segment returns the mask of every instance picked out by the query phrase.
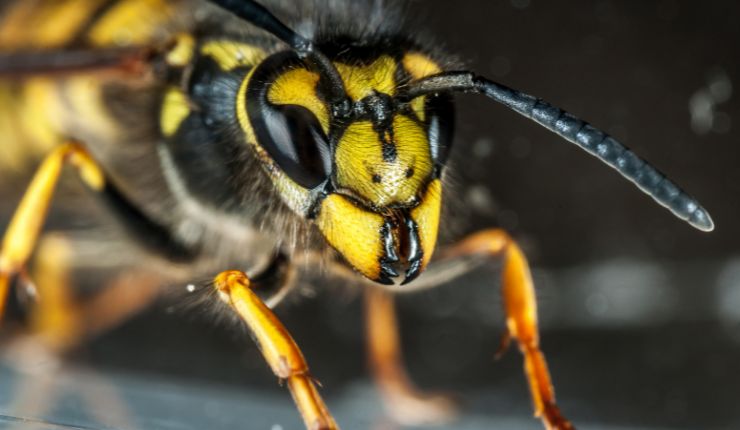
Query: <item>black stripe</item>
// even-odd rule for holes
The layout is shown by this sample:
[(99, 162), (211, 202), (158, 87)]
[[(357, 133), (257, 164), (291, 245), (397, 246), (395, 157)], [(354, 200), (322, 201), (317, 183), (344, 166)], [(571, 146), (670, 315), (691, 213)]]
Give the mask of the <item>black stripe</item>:
[(114, 185), (107, 181), (105, 186), (101, 193), (103, 200), (117, 220), (132, 237), (135, 243), (143, 245), (148, 250), (165, 257), (174, 262), (186, 262), (193, 261), (198, 255), (197, 251), (188, 247), (173, 236), (167, 227), (153, 220), (135, 205)]

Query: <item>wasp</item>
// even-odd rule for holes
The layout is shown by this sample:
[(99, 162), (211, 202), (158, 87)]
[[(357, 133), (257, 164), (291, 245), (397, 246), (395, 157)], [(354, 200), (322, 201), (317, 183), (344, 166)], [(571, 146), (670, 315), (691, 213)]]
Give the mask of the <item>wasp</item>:
[(547, 102), (462, 69), (430, 41), (417, 38), (405, 28), (400, 14), (382, 8), (378, 2), (356, 3), (231, 0), (189, 1), (139, 0), (66, 0), (11, 3), (5, 7), (0, 34), (0, 94), (3, 98), (4, 160), (10, 165), (36, 149), (47, 152), (5, 232), (0, 253), (0, 305), (18, 279), (36, 286), (43, 300), (38, 307), (49, 316), (41, 326), (48, 340), (62, 350), (78, 340), (80, 328), (60, 316), (69, 306), (61, 282), (49, 289), (48, 280), (34, 279), (26, 270), (33, 255), (64, 272), (64, 244), (39, 240), (55, 188), (65, 166), (73, 167), (81, 180), (114, 214), (129, 238), (152, 257), (170, 264), (171, 280), (207, 273), (215, 296), (249, 328), (269, 367), (288, 387), (308, 429), (338, 429), (296, 342), (271, 310), (291, 283), (297, 267), (323, 276), (350, 279), (366, 285), (368, 339), (374, 374), (391, 410), (413, 405), (428, 416), (444, 402), (424, 400), (407, 378), (401, 365), (392, 294), (449, 281), (455, 262), (472, 257), (503, 262), (501, 285), (506, 324), (505, 343), (515, 339), (521, 352), (535, 412), (547, 429), (574, 428), (556, 406), (553, 385), (539, 341), (535, 292), (526, 258), (514, 239), (501, 229), (487, 229), (438, 250), (448, 157), (453, 148), (454, 94), (480, 95), (530, 119), (601, 160), (677, 216), (699, 230), (711, 231), (714, 225), (707, 211), (665, 176), (609, 135)]

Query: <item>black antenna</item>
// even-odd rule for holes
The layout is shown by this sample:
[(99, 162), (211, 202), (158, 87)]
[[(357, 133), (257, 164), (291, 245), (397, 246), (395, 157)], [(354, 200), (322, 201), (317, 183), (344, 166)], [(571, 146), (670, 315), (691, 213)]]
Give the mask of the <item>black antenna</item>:
[(711, 231), (715, 227), (709, 213), (697, 201), (682, 190), (652, 166), (610, 136), (572, 115), (538, 98), (512, 89), (468, 72), (449, 72), (428, 77), (412, 83), (407, 88), (406, 96), (410, 99), (427, 94), (452, 91), (480, 93), (504, 105), (584, 149), (618, 171), (624, 177), (632, 181), (644, 192), (671, 211), (674, 215), (702, 231)]
[(253, 0), (208, 0), (246, 21), (265, 30), (290, 46), (302, 58), (308, 59), (312, 65), (326, 82), (329, 93), (329, 101), (334, 116), (342, 117), (350, 114), (351, 106), (341, 76), (333, 64), (324, 54), (317, 50), (311, 41), (301, 36), (288, 27), (263, 6)]

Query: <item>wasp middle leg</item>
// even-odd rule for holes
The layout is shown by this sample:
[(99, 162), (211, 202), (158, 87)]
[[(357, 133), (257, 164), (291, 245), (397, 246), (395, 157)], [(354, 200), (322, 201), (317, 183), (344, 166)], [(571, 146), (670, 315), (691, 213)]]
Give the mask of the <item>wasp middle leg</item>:
[(76, 348), (86, 341), (108, 331), (149, 307), (162, 295), (165, 281), (161, 274), (142, 267), (135, 270), (125, 270), (110, 280), (106, 280), (99, 290), (85, 300), (77, 298), (73, 293), (71, 274), (78, 256), (75, 251), (74, 242), (60, 234), (50, 233), (43, 236), (39, 243), (33, 266), (33, 279), (38, 299), (32, 308), (32, 333), (55, 352), (62, 354)]
[(307, 428), (313, 430), (339, 429), (321, 397), (311, 376), (305, 358), (286, 328), (264, 302), (253, 291), (250, 279), (241, 271), (227, 271), (218, 275), (213, 282), (222, 300), (232, 308), (248, 326), (266, 361), (276, 376), (286, 381)]
[[(87, 300), (80, 299), (74, 293), (72, 274), (78, 266), (75, 262), (81, 260), (74, 242), (67, 237), (57, 233), (49, 233), (41, 237), (31, 265), (33, 276), (32, 294), (34, 299), (31, 307), (30, 332), (22, 331), (4, 343), (2, 354), (6, 364), (17, 370), (19, 377), (9, 409), (16, 416), (43, 416), (53, 409), (64, 397), (54, 376), (66, 371), (65, 355), (83, 345), (85, 341), (107, 330), (146, 308), (160, 295), (162, 282), (161, 277), (149, 270), (128, 271), (107, 282)], [(127, 406), (110, 382), (88, 369), (85, 373), (87, 377), (95, 380), (95, 384), (82, 384), (79, 392), (89, 412), (95, 416), (99, 422), (115, 428), (130, 428), (131, 424)]]
[(450, 421), (456, 413), (456, 405), (450, 398), (439, 394), (428, 394), (418, 390), (407, 375), (403, 365), (400, 336), (396, 315), (394, 299), (392, 293), (377, 287), (369, 286), (365, 289), (365, 313), (368, 351), (371, 369), (376, 383), (381, 393), (386, 409), (397, 422), (408, 425), (438, 424)]

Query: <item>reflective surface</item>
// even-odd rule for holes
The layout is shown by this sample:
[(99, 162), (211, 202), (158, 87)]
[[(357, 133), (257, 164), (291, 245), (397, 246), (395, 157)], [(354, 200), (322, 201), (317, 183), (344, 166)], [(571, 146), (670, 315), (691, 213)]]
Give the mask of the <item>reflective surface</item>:
[[(728, 0), (709, 3), (664, 0), (653, 2), (579, 1), (564, 3), (533, 0), (445, 2), (412, 2), (412, 12), (429, 32), (478, 72), (559, 105), (610, 132), (681, 184), (709, 209), (718, 227), (711, 235), (697, 232), (669, 215), (607, 168), (534, 124), (479, 98), (459, 97), (459, 133), (452, 155), (455, 186), (446, 199), (457, 204), (448, 214), (452, 236), (497, 224), (513, 232), (531, 258), (540, 300), (543, 341), (563, 411), (582, 429), (740, 429), (740, 282), (740, 132), (740, 105), (738, 101), (740, 6)], [(44, 375), (44, 356), (18, 370), (15, 359), (6, 358), (0, 374), (0, 428), (35, 429), (297, 429), (301, 425), (286, 389), (278, 385), (244, 332), (212, 323), (211, 319), (173, 303), (164, 303), (98, 339), (71, 358), (68, 366)], [(420, 386), (456, 393), (463, 404), (461, 420), (446, 428), (537, 429), (516, 349), (497, 362), (492, 359), (502, 327), (499, 296), (492, 273), (484, 271), (440, 289), (399, 298), (407, 364)], [(288, 302), (277, 311), (302, 347), (334, 413), (345, 429), (392, 429), (366, 376), (360, 303), (345, 289), (319, 290), (318, 296)], [(49, 229), (83, 225), (76, 220), (91, 218), (88, 195), (82, 193), (57, 205)], [(3, 182), (1, 212), (5, 221), (23, 188)], [(17, 347), (4, 342), (6, 355)], [(95, 220), (106, 227), (111, 220)]]

